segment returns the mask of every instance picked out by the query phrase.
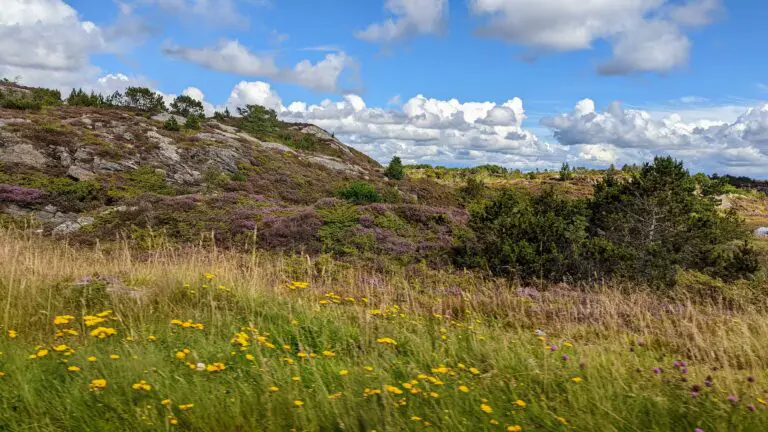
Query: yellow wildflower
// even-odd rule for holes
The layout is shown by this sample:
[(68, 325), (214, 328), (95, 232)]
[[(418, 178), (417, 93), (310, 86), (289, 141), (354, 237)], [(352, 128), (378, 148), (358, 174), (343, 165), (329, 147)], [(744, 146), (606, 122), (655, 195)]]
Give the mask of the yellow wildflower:
[(364, 366), (363, 369), (367, 372), (372, 372), (374, 371), (374, 367), (370, 366)]
[(480, 373), (480, 372), (477, 368), (473, 367), (470, 367), (469, 370), (473, 375), (479, 375)]
[(77, 372), (81, 371), (81, 368), (77, 366), (69, 366), (67, 369), (68, 372)]
[(175, 353), (175, 357), (180, 360), (182, 360), (186, 359), (187, 355), (186, 353), (182, 351), (179, 351)]
[(388, 337), (385, 337), (377, 339), (377, 343), (381, 344), (392, 345), (397, 345), (397, 342), (393, 339)]
[(152, 342), (156, 341), (157, 340), (156, 336), (152, 335), (151, 335), (147, 337), (147, 341)]
[(522, 427), (518, 425), (511, 425), (506, 427), (507, 432), (520, 432), (522, 431)]
[(99, 327), (90, 332), (90, 335), (99, 339), (104, 339), (110, 336), (117, 334), (117, 332), (114, 328), (106, 327)]
[(105, 389), (107, 386), (107, 380), (105, 379), (93, 379), (90, 384), (89, 387), (91, 391), (97, 391)]
[(88, 358), (87, 356), (87, 360), (90, 362), (95, 362), (97, 361), (97, 357), (93, 356), (89, 356)]
[(335, 400), (343, 396), (343, 393), (339, 392), (332, 394), (328, 396), (328, 399), (333, 400)]
[(110, 359), (115, 360), (117, 360), (121, 358), (120, 355), (115, 354), (111, 354), (110, 357)]
[(340, 370), (339, 373), (340, 376), (347, 376), (349, 373), (349, 371), (347, 370)]
[(488, 413), (492, 413), (493, 411), (492, 407), (486, 404), (481, 404), (480, 408), (483, 412)]
[(185, 404), (183, 405), (179, 405), (179, 409), (182, 411), (186, 411), (194, 407), (194, 404)]
[(304, 404), (304, 402), (300, 400), (296, 399), (298, 400), (294, 400), (293, 405), (297, 407), (302, 407)]
[(170, 406), (172, 402), (171, 401), (170, 399), (165, 399), (161, 401), (161, 404), (165, 406)]
[(467, 386), (463, 385), (460, 385), (458, 388), (458, 390), (464, 393), (468, 393), (470, 390)]
[(392, 393), (398, 395), (402, 394), (403, 392), (402, 390), (395, 386), (388, 385), (384, 388), (390, 393)]
[(246, 354), (245, 358), (250, 361), (254, 361), (255, 360), (255, 356), (249, 353), (250, 354)]
[(330, 351), (323, 351), (322, 353), (324, 356), (329, 358), (337, 356), (336, 355), (336, 354)]
[(522, 408), (524, 408), (528, 405), (522, 400), (519, 399), (515, 401), (514, 404)]
[(14, 338), (18, 337), (18, 332), (14, 330), (8, 330), (7, 334), (9, 338)]
[(279, 391), (279, 387), (274, 386), (270, 386), (268, 389), (268, 391), (274, 393)]
[(574, 382), (575, 383), (579, 383), (583, 381), (584, 380), (580, 377), (575, 377), (570, 380)]
[(83, 319), (87, 327), (91, 327), (99, 324), (106, 321), (104, 318), (96, 316), (84, 316)]
[(61, 325), (70, 323), (76, 317), (69, 315), (61, 315), (63, 316), (58, 316), (54, 317), (54, 322), (53, 320), (54, 325)]
[(144, 380), (140, 380), (140, 381), (132, 385), (133, 390), (150, 391), (153, 387)]

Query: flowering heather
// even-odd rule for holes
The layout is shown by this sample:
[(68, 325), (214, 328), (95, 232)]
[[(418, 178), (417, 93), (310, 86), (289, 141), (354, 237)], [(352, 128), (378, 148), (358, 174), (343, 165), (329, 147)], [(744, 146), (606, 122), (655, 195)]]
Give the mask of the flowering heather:
[(5, 202), (22, 205), (39, 204), (46, 196), (45, 192), (41, 191), (41, 190), (5, 184), (0, 184), (0, 203)]

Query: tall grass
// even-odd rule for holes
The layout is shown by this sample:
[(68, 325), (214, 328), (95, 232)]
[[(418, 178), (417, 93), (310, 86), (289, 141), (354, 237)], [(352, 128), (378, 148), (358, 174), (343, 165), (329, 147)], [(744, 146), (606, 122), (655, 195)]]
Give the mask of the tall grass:
[[(208, 248), (164, 249), (139, 254), (120, 246), (81, 248), (6, 229), (0, 232), (0, 353), (0, 430), (50, 431), (159, 430), (228, 431), (275, 430), (518, 430), (682, 430), (768, 430), (768, 315), (763, 308), (675, 301), (629, 287), (598, 287), (580, 291), (561, 286), (538, 290), (476, 275), (419, 268), (378, 273), (326, 259), (257, 253), (245, 255)], [(88, 328), (82, 318), (110, 310), (103, 322)], [(114, 328), (118, 334), (100, 339), (89, 334), (98, 327)], [(202, 330), (171, 324), (172, 319), (202, 324)], [(77, 336), (54, 337), (63, 327), (77, 331)], [(54, 324), (55, 316), (73, 315), (69, 324)], [(90, 389), (92, 380), (106, 379), (105, 389)], [(135, 388), (143, 379), (151, 388)]]

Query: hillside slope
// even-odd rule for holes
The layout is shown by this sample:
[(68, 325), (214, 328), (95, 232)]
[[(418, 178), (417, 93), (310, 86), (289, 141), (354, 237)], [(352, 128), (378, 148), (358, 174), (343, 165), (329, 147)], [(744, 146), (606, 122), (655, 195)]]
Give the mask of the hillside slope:
[[(454, 223), (465, 219), (463, 211), (452, 208), (457, 201), (451, 188), (426, 179), (393, 181), (386, 178), (378, 162), (344, 144), (320, 128), (306, 124), (286, 124), (266, 138), (240, 129), (238, 118), (203, 119), (199, 130), (184, 128), (174, 132), (162, 127), (171, 114), (150, 115), (125, 109), (60, 106), (36, 110), (0, 109), (0, 217), (37, 224), (44, 233), (71, 234), (84, 241), (120, 236), (145, 246), (161, 237), (173, 241), (215, 241), (219, 244), (317, 252), (321, 251), (413, 253), (418, 255), (433, 248), (450, 246)], [(379, 198), (369, 206), (353, 206), (333, 197), (357, 181), (374, 188)]]

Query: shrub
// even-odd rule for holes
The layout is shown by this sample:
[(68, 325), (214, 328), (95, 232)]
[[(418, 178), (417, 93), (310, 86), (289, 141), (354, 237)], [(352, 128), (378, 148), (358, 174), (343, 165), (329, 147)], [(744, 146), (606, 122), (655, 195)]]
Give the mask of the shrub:
[(591, 230), (594, 235), (608, 240), (628, 258), (614, 271), (625, 276), (650, 283), (672, 285), (679, 268), (717, 273), (724, 278), (744, 274), (744, 270), (723, 263), (722, 248), (735, 240), (746, 239), (747, 232), (734, 211), (721, 213), (714, 198), (697, 194), (696, 181), (684, 168), (682, 163), (669, 157), (657, 157), (652, 164), (646, 163), (640, 169), (631, 172), (631, 181), (624, 181), (608, 175), (595, 186), (594, 196), (591, 202)]
[(238, 107), (238, 113), (241, 117), (238, 121), (238, 127), (258, 137), (266, 137), (275, 135), (282, 124), (277, 118), (277, 114), (274, 110), (258, 105), (249, 105), (242, 107)]
[(185, 124), (185, 128), (193, 130), (199, 130), (201, 126), (200, 125), (200, 118), (195, 115), (191, 115), (187, 117)]
[(4, 184), (0, 184), (0, 202), (7, 202), (24, 205), (35, 204), (40, 203), (45, 196), (45, 192), (38, 189), (28, 188)]
[(567, 276), (572, 276), (579, 272), (579, 262), (587, 242), (588, 210), (584, 201), (564, 199), (550, 188), (538, 195), (530, 195), (509, 190), (504, 191), (494, 199), (471, 212), (470, 225), (476, 237), (460, 251), (459, 262), (465, 265), (479, 265), (487, 268), (497, 274), (528, 280), (538, 278), (561, 280)]
[(396, 156), (394, 156), (385, 171), (386, 177), (396, 180), (402, 180), (405, 175), (404, 167), (400, 158)]
[(76, 90), (73, 88), (69, 96), (66, 101), (67, 105), (72, 106), (99, 107), (106, 104), (106, 100), (101, 94), (97, 94), (93, 91), (89, 94), (85, 93), (81, 88)]
[(563, 163), (560, 169), (559, 174), (559, 179), (562, 181), (566, 181), (570, 180), (573, 176), (573, 172), (570, 167), (568, 163), (566, 162), (567, 163)]
[(381, 202), (382, 198), (376, 190), (375, 186), (369, 183), (362, 181), (356, 181), (337, 191), (337, 196), (338, 196), (354, 204), (364, 204)]
[(182, 129), (181, 128), (178, 122), (175, 117), (175, 116), (171, 115), (168, 120), (164, 123), (164, 129), (170, 131), (179, 131)]

